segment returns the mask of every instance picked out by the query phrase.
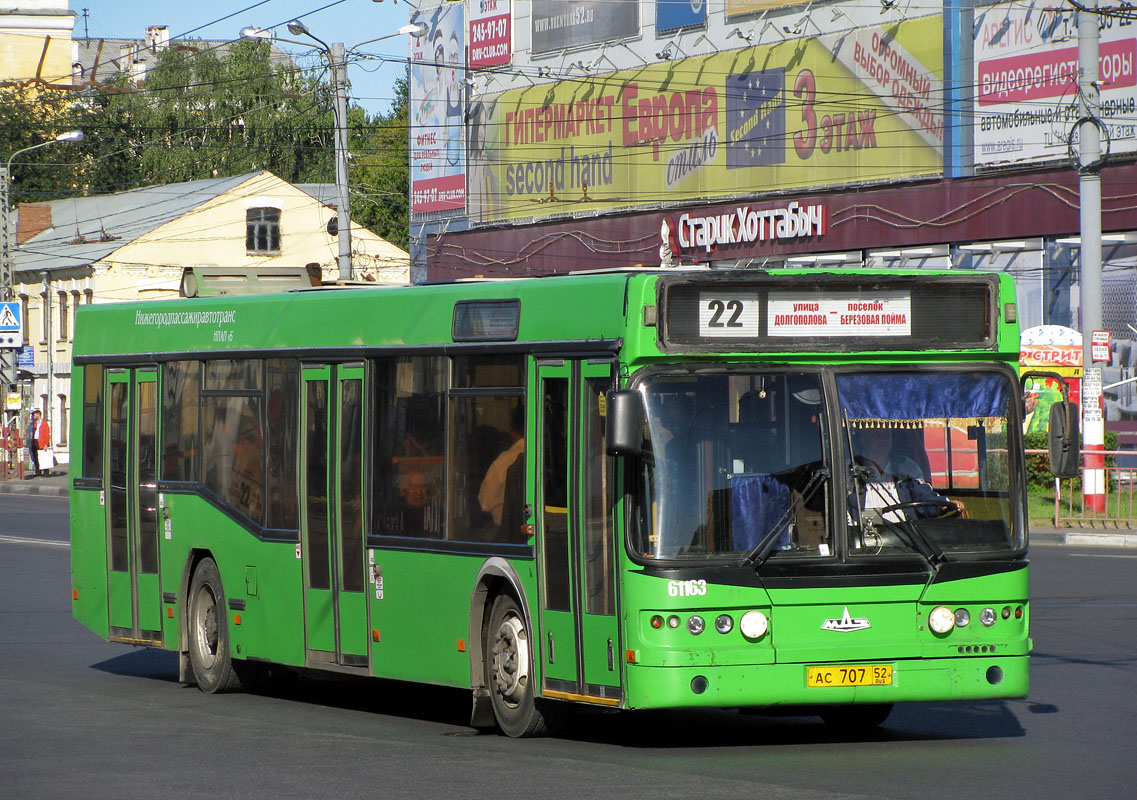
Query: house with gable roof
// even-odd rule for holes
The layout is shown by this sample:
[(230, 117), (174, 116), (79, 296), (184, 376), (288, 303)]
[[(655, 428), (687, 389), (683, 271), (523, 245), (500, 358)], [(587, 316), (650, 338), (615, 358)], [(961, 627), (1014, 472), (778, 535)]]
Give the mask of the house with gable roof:
[[(19, 205), (13, 256), (16, 291), (23, 307), (24, 345), (19, 358), (20, 418), (26, 418), (33, 409), (41, 409), (50, 423), (57, 457), (65, 461), (72, 400), (70, 391), (71, 355), (75, 311), (83, 304), (177, 298), (184, 269), (191, 267), (259, 268), (268, 267), (306, 267), (331, 282), (338, 278), (335, 191), (334, 185), (293, 185), (266, 171), (229, 177), (141, 188), (117, 193)], [(386, 284), (410, 282), (408, 253), (355, 223), (352, 227), (353, 280)], [(9, 418), (17, 413), (9, 406)]]

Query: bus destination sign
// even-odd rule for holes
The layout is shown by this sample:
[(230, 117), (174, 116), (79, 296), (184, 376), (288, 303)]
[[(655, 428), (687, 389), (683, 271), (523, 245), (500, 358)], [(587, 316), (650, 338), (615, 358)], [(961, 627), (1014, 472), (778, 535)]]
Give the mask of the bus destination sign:
[(709, 279), (678, 278), (661, 281), (660, 298), (661, 309), (660, 332), (663, 349), (694, 347), (709, 350), (796, 350), (806, 343), (822, 351), (833, 349), (907, 349), (987, 347), (992, 344), (996, 279), (988, 276), (940, 276), (914, 283), (908, 275), (863, 281), (846, 275), (791, 276), (768, 275)]
[(909, 291), (883, 291), (870, 294), (852, 293), (812, 294), (799, 294), (795, 292), (770, 292), (768, 302), (768, 334), (772, 336), (795, 337), (890, 337), (911, 335), (911, 296)]

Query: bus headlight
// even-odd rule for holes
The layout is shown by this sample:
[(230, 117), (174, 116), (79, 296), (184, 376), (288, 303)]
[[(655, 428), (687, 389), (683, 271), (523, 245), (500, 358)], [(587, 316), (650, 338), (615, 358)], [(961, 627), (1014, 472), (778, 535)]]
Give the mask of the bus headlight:
[(740, 631), (745, 638), (752, 640), (756, 640), (764, 636), (768, 629), (768, 619), (765, 614), (760, 611), (752, 610), (745, 613), (741, 618), (739, 625)]
[(951, 631), (955, 624), (955, 615), (953, 611), (945, 606), (938, 606), (933, 609), (929, 615), (929, 626), (934, 633), (941, 634), (945, 634)]
[(722, 614), (717, 617), (715, 621), (715, 630), (721, 634), (728, 634), (733, 628), (733, 619), (727, 614)]
[(980, 614), (980, 622), (985, 627), (990, 627), (995, 624), (997, 616), (995, 611), (993, 608), (987, 607), (982, 610)]

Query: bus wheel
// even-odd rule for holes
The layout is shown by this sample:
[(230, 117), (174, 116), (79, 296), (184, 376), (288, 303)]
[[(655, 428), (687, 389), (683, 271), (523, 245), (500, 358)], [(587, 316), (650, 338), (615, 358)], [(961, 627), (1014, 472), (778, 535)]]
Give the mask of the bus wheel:
[(189, 650), (192, 669), (198, 688), (207, 693), (227, 692), (241, 689), (241, 682), (230, 657), (225, 600), (220, 574), (214, 561), (210, 558), (204, 558), (199, 564), (191, 581), (189, 597)]
[(494, 602), (485, 636), (485, 682), (490, 694), (494, 713), (499, 726), (504, 733), (512, 737), (540, 736), (547, 733), (546, 722), (540, 706), (534, 695), (529, 631), (516, 601), (510, 595), (499, 595)]
[(836, 728), (849, 731), (864, 730), (874, 728), (883, 724), (890, 714), (893, 708), (893, 704), (856, 704), (830, 707), (820, 712), (820, 716), (826, 724)]

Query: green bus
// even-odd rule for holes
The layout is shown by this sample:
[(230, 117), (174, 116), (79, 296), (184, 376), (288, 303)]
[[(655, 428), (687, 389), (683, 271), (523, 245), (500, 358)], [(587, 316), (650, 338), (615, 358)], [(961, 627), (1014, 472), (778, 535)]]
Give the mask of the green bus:
[(76, 317), (73, 381), (84, 406), (72, 419), (72, 592), (74, 616), (103, 639), (176, 651), (181, 679), (211, 693), (250, 686), (272, 665), (470, 689), (473, 723), (520, 737), (544, 733), (573, 703), (618, 709), (699, 707), (792, 710), (844, 725), (879, 725), (897, 702), (1024, 697), (1028, 690), (1028, 560), (1015, 293), (1008, 276), (970, 272), (837, 270), (731, 271), (638, 269), (566, 276), (383, 288), (341, 287), (82, 307)]

